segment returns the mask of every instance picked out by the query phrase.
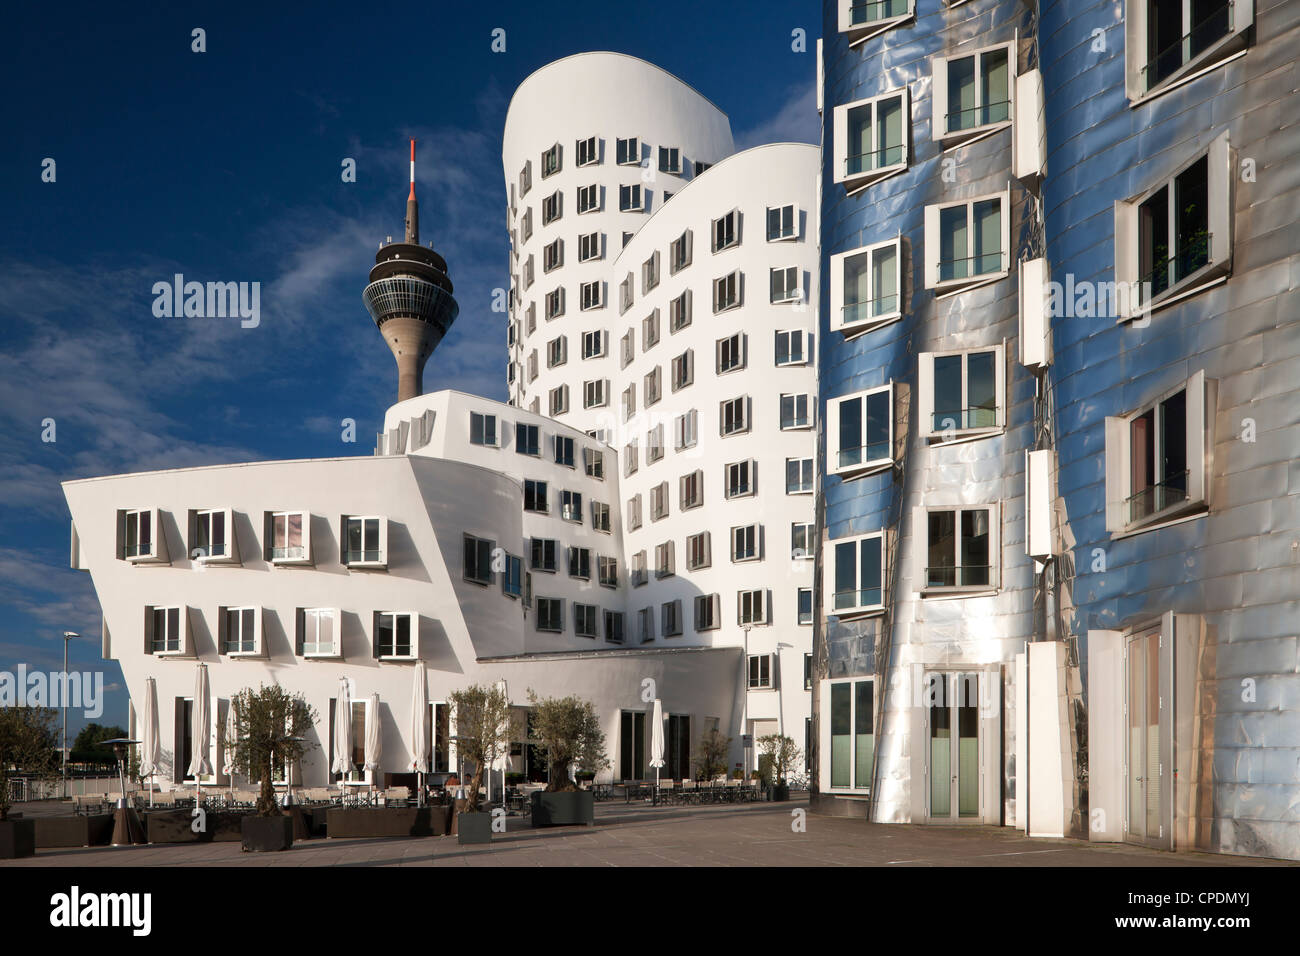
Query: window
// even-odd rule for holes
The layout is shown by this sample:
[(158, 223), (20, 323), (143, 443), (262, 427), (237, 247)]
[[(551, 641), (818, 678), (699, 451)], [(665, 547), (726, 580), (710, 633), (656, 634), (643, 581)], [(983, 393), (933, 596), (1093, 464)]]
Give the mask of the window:
[(812, 352), (811, 337), (805, 330), (785, 330), (775, 332), (775, 362), (776, 366), (799, 365), (808, 364), (808, 355)]
[(658, 165), (659, 171), (680, 175), (682, 170), (681, 164), (680, 149), (676, 147), (668, 147), (660, 146), (658, 152)]
[(637, 614), (637, 641), (642, 644), (651, 642), (655, 639), (654, 624), (654, 610), (651, 606), (640, 609)]
[(802, 292), (799, 285), (799, 270), (796, 266), (770, 268), (770, 301), (775, 304), (802, 300)]
[(1227, 132), (1212, 142), (1209, 149), (1140, 196), (1115, 204), (1116, 293), (1115, 312), (1120, 321), (1150, 312), (1150, 308), (1188, 296), (1230, 272), (1232, 249), (1230, 189), (1233, 172)]
[(909, 95), (906, 88), (895, 92), (834, 107), (832, 120), (835, 133), (834, 182), (843, 184), (847, 192), (854, 192), (893, 173), (901, 171), (907, 167), (910, 123)]
[(560, 219), (562, 212), (562, 192), (558, 190), (542, 200), (542, 215), (543, 225), (547, 225)]
[(608, 380), (592, 380), (584, 382), (584, 408), (602, 407), (608, 404), (609, 385)]
[(688, 228), (675, 240), (670, 244), (670, 275), (674, 275), (682, 269), (691, 264), (692, 258), (692, 231)]
[(516, 423), (515, 430), (515, 445), (517, 453), (536, 457), (540, 457), (540, 434), (538, 426), (521, 423)]
[(720, 628), (720, 596), (716, 594), (699, 595), (694, 598), (694, 630), (699, 631), (711, 630)]
[(583, 519), (583, 505), (581, 493), (563, 489), (561, 500), (561, 519), (581, 523)]
[(717, 341), (717, 358), (716, 362), (717, 374), (722, 374), (745, 367), (746, 347), (746, 336), (742, 333), (737, 333)]
[(661, 628), (664, 637), (680, 636), (682, 632), (682, 603), (679, 598), (671, 601), (665, 602), (661, 605)]
[(590, 548), (570, 547), (568, 551), (568, 570), (569, 576), (585, 580), (590, 580)]
[[(797, 593), (797, 625), (813, 625), (813, 592), (811, 588), (798, 588)], [(804, 690), (811, 690), (811, 654), (805, 654), (805, 677)]]
[(604, 307), (604, 283), (598, 280), (580, 284), (580, 310), (587, 310)]
[(999, 347), (952, 353), (922, 353), (919, 357), (919, 394), (920, 432), (924, 437), (957, 437), (964, 433), (983, 434), (1005, 425), (1003, 407), (1005, 390), (1003, 349)]
[(186, 613), (183, 607), (154, 607), (145, 607), (145, 645), (147, 654), (176, 655), (184, 654), (186, 650)]
[(578, 236), (579, 245), (578, 262), (586, 262), (600, 259), (602, 250), (601, 235), (598, 231)]
[(821, 779), (826, 781), (830, 790), (869, 792), (872, 784), (872, 770), (874, 759), (873, 719), (874, 715), (873, 679), (824, 680), (820, 685), (822, 722), (820, 755)]
[(645, 404), (647, 408), (658, 402), (661, 398), (661, 368), (656, 366), (644, 376), (644, 382)]
[(288, 564), (311, 563), (310, 533), (311, 515), (307, 512), (296, 511), (294, 512), (279, 512), (267, 514), (267, 556), (273, 564)]
[(733, 527), (731, 531), (732, 551), (731, 558), (732, 562), (739, 562), (759, 559), (761, 555), (760, 545), (761, 531), (760, 527), (757, 523), (744, 526)]
[(940, 508), (918, 509), (918, 517), (921, 523), (917, 540), (924, 543), (926, 567), (922, 583), (923, 594), (932, 591), (962, 589), (988, 590), (997, 586), (998, 514), (996, 506), (975, 506), (964, 508)]
[(350, 567), (383, 566), (386, 562), (387, 522), (385, 518), (373, 516), (353, 517), (344, 517), (343, 542), (343, 564)]
[(624, 639), (624, 617), (622, 612), (618, 612), (606, 610), (604, 614), (605, 641), (609, 643), (623, 644)]
[(627, 500), (627, 524), (628, 530), (635, 530), (641, 527), (642, 523), (642, 504), (641, 497), (638, 493)]
[(134, 563), (152, 563), (166, 560), (166, 554), (156, 509), (132, 510), (118, 510), (118, 558)]
[(812, 427), (811, 408), (811, 395), (804, 393), (782, 394), (780, 398), (780, 426), (783, 430), (808, 428)]
[(671, 387), (674, 392), (693, 383), (693, 350), (688, 349), (680, 355), (673, 358), (671, 369)]
[(191, 512), (190, 554), (199, 562), (218, 562), (235, 560), (239, 556), (235, 553), (233, 538), (233, 516), (230, 508), (229, 509), (203, 510)]
[(619, 186), (620, 206), (620, 211), (626, 212), (637, 211), (644, 211), (641, 184), (624, 184)]
[(532, 570), (539, 571), (555, 572), (557, 567), (557, 543), (555, 539), (530, 538), (530, 566)]
[(1009, 192), (952, 204), (925, 207), (926, 283), (928, 288), (960, 287), (984, 279), (1007, 275), (1010, 249), (1009, 214)]
[(720, 434), (724, 437), (749, 431), (749, 401), (748, 397), (744, 396), (720, 402)]
[(630, 568), (630, 575), (629, 579), (632, 586), (637, 587), (645, 584), (647, 580), (646, 558), (648, 558), (644, 550), (634, 554), (631, 559)]
[(589, 359), (605, 356), (607, 349), (608, 333), (602, 330), (583, 332), (582, 341), (582, 359)]
[(767, 613), (767, 592), (763, 590), (746, 590), (738, 592), (738, 624), (742, 625), (751, 624), (757, 625), (769, 623)]
[(659, 310), (655, 308), (642, 322), (642, 328), (643, 352), (647, 351), (658, 343), (660, 338), (660, 319)]
[(546, 178), (560, 171), (561, 167), (562, 153), (562, 147), (557, 143), (542, 153), (541, 166), (542, 178)]
[(899, 319), (902, 315), (901, 282), (901, 238), (884, 243), (830, 256), (830, 279), (831, 327), (849, 337), (869, 331)]
[(1106, 481), (1107, 529), (1118, 534), (1159, 525), (1165, 521), (1207, 510), (1209, 489), (1207, 449), (1212, 448), (1217, 385), (1200, 370), (1189, 379), (1128, 416), (1106, 417)]
[(1177, 3), (1166, 0), (1127, 0), (1125, 7), (1125, 51), (1128, 93), (1131, 101), (1173, 88), (1205, 69), (1231, 58), (1246, 47), (1254, 19), (1254, 3), (1223, 0), (1193, 0), (1189, 3)]
[(712, 249), (714, 253), (739, 245), (740, 239), (740, 214), (738, 210), (733, 210), (718, 219), (712, 221)]
[(579, 215), (600, 210), (600, 187), (597, 183), (577, 188), (577, 208)]
[(562, 385), (550, 390), (548, 394), (549, 404), (549, 415), (553, 417), (569, 412), (569, 391), (567, 385)]
[(554, 459), (556, 464), (566, 466), (571, 468), (575, 467), (575, 443), (572, 437), (556, 435), (553, 440)]
[(664, 442), (664, 425), (660, 423), (647, 432), (647, 465), (663, 459), (665, 453)]
[(252, 607), (218, 608), (220, 633), (218, 637), (223, 654), (234, 656), (249, 656), (259, 654), (261, 649), (260, 630), (260, 609)]
[[(527, 370), (528, 380), (530, 383), (536, 379), (539, 373), (538, 353), (536, 349), (531, 350), (527, 359)], [(536, 405), (537, 400), (535, 398), (532, 404)]]
[(696, 409), (691, 410), (676, 417), (675, 422), (675, 450), (679, 451), (696, 445), (698, 438), (698, 413)]
[(657, 250), (642, 264), (642, 291), (643, 295), (658, 286), (660, 279), (660, 255)]
[(738, 270), (714, 280), (713, 287), (713, 310), (715, 314), (737, 307), (741, 304), (741, 275)]
[(545, 314), (547, 321), (564, 314), (565, 308), (565, 303), (564, 288), (560, 287), (546, 294), (545, 301)]
[(620, 165), (639, 165), (641, 161), (641, 151), (639, 138), (635, 137), (621, 138), (616, 140), (616, 162)]
[(859, 45), (864, 41), (910, 18), (913, 14), (914, 0), (838, 0), (838, 31), (848, 35), (850, 46)]
[(523, 266), (523, 286), (526, 290), (533, 284), (535, 276), (534, 259), (531, 253), (526, 259)]
[(538, 596), (536, 600), (537, 620), (537, 630), (542, 631), (560, 633), (564, 631), (563, 616), (563, 599)]
[(491, 583), (493, 541), (464, 534), (464, 562), (463, 575), (465, 580), (484, 585)]
[(531, 162), (529, 159), (524, 165), (519, 174), (519, 193), (521, 197), (528, 192), (532, 184)]
[(531, 479), (524, 479), (524, 510), (545, 513), (549, 512), (548, 501), (548, 486), (546, 481)]
[(697, 177), (711, 167), (714, 163), (696, 160), (694, 163), (694, 173)]
[(501, 580), (503, 593), (509, 597), (516, 598), (521, 597), (523, 572), (522, 557), (506, 553), (505, 562)]
[(748, 689), (767, 689), (772, 687), (772, 661), (773, 655), (767, 654), (760, 655), (749, 655), (748, 660)]
[(703, 471), (698, 469), (688, 474), (681, 476), (679, 480), (679, 498), (681, 510), (685, 510), (701, 506), (703, 502)]
[(410, 612), (383, 611), (375, 613), (374, 626), (374, 658), (379, 659), (393, 658), (400, 659), (409, 659), (418, 657), (418, 616)]
[(883, 532), (829, 542), (831, 567), (827, 571), (832, 584), (826, 609), (827, 614), (843, 616), (883, 609), (884, 567)]
[(617, 563), (617, 559), (613, 557), (602, 556), (598, 556), (598, 565), (599, 583), (603, 586), (613, 588), (617, 588), (618, 584)]
[(893, 390), (891, 385), (828, 400), (828, 472), (847, 478), (885, 469), (892, 465), (893, 443), (892, 417)]
[[(563, 266), (563, 240), (558, 238), (543, 247), (543, 266), (544, 272), (549, 272), (558, 267)], [(528, 283), (531, 284), (531, 276)]]
[(711, 547), (710, 532), (705, 531), (687, 537), (686, 541), (687, 561), (687, 570), (698, 570), (711, 566)]
[(626, 248), (626, 247), (633, 237), (635, 233), (627, 231), (622, 232), (622, 248)]
[(732, 498), (753, 495), (756, 491), (756, 462), (752, 460), (746, 460), (725, 465), (725, 497)]
[(1012, 44), (1005, 44), (950, 58), (936, 57), (933, 62), (932, 110), (933, 140), (956, 141), (1009, 122), (1013, 112), (1015, 58)]
[(668, 515), (668, 505), (667, 498), (668, 486), (666, 481), (651, 487), (650, 492), (651, 521), (657, 521)]
[(590, 477), (603, 480), (604, 476), (604, 453), (600, 449), (590, 448), (584, 448), (584, 465), (586, 474)]
[(639, 467), (639, 449), (637, 443), (634, 441), (625, 446), (624, 453), (624, 473), (626, 477), (636, 473)]
[(606, 503), (591, 501), (591, 508), (592, 526), (594, 530), (609, 533), (611, 532), (610, 506)]
[(691, 295), (690, 290), (686, 290), (669, 302), (670, 324), (670, 332), (675, 333), (691, 324)]
[(786, 494), (811, 494), (813, 490), (813, 458), (786, 458), (787, 481)]
[(574, 602), (574, 617), (575, 635), (579, 637), (595, 639), (597, 635), (597, 616), (598, 610), (597, 606)]
[(635, 384), (628, 386), (622, 394), (622, 400), (623, 422), (629, 421), (636, 412), (636, 395)]
[(633, 361), (635, 354), (635, 332), (630, 328), (622, 337), (620, 341), (620, 367), (624, 368)]
[(767, 241), (778, 241), (794, 239), (798, 239), (799, 211), (798, 206), (791, 204), (767, 208)]
[(341, 643), (339, 639), (339, 608), (305, 608), (298, 611), (298, 653), (304, 657), (322, 657), (327, 658), (341, 656)]
[(497, 445), (497, 420), (495, 415), (489, 415), (470, 412), (470, 444), (494, 447)]
[(533, 232), (533, 218), (532, 209), (528, 207), (523, 216), (521, 222), (521, 231), (522, 239), (525, 243), (530, 239)]
[(576, 142), (576, 154), (575, 165), (580, 166), (593, 165), (599, 163), (600, 157), (597, 137), (593, 136), (585, 139), (581, 139)]
[[(530, 302), (525, 312), (527, 333), (530, 335), (536, 331), (536, 304)], [(562, 289), (561, 292), (561, 302), (562, 300)]]
[(661, 579), (675, 574), (674, 542), (670, 540), (656, 546), (656, 578)]

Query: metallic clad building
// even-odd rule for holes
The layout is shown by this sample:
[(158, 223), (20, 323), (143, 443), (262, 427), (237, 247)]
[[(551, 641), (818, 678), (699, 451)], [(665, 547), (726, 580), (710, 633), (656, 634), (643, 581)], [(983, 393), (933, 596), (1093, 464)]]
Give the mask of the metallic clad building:
[(1295, 89), (1296, 7), (1270, 3), (1055, 3), (831, 0), (824, 5), (821, 356), (823, 431), (817, 712), (817, 809), (885, 821), (1008, 823), (1039, 833), (1288, 857), (1300, 856), (1295, 770), (1300, 521), (1297, 412), (1296, 180), (1284, 174), (1286, 106)]

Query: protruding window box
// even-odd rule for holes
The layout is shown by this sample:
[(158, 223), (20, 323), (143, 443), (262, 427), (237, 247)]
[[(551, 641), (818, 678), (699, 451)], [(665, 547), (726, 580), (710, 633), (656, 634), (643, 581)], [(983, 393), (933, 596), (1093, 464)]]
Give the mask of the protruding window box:
[(902, 245), (900, 237), (887, 242), (832, 255), (830, 260), (831, 296), (831, 328), (840, 332), (849, 339), (899, 320), (902, 316)]
[(118, 509), (117, 514), (117, 557), (134, 565), (165, 565), (170, 564), (164, 536), (161, 529), (161, 513), (159, 509)]
[(309, 512), (292, 511), (288, 512), (266, 512), (264, 522), (265, 559), (275, 566), (309, 566), (313, 565), (310, 535), (311, 516)]
[(372, 654), (375, 660), (399, 662), (413, 661), (419, 659), (419, 616), (416, 612), (402, 611), (375, 611), (373, 625)]
[(190, 510), (189, 515), (189, 556), (194, 562), (206, 565), (239, 565), (239, 557), (233, 521), (232, 508), (220, 509)]
[(939, 353), (920, 353), (918, 365), (918, 389), (919, 433), (933, 443), (982, 438), (1003, 432), (1006, 422), (1005, 346), (1000, 344), (989, 348)]
[(917, 589), (922, 597), (954, 596), (964, 597), (996, 593), (999, 587), (1000, 525), (1000, 507), (995, 504), (945, 507), (919, 507), (914, 510), (913, 534), (915, 559), (918, 565), (915, 575)]
[(1127, 0), (1124, 5), (1126, 88), (1132, 106), (1175, 88), (1212, 69), (1244, 54), (1253, 37), (1250, 28), (1254, 23), (1254, 0), (1217, 0), (1179, 4), (1150, 0)]
[(194, 658), (187, 606), (147, 606), (144, 610), (144, 620), (143, 629), (145, 654), (161, 658)]
[(893, 388), (891, 384), (828, 400), (828, 453), (830, 458), (828, 472), (847, 480), (866, 476), (890, 469), (894, 461)]
[(341, 517), (341, 563), (350, 569), (386, 569), (388, 565), (387, 546), (387, 518), (379, 516), (346, 516)]
[(307, 659), (328, 660), (343, 660), (339, 608), (298, 608), (296, 612), (295, 649), (297, 656)]
[(263, 609), (259, 607), (223, 607), (218, 608), (218, 645), (223, 655), (233, 658), (264, 658), (268, 657), (263, 630)]
[(886, 545), (887, 533), (883, 531), (846, 539), (832, 540), (827, 542), (831, 565), (828, 570), (832, 587), (826, 589), (825, 602), (825, 614), (846, 620), (877, 615), (884, 612)]
[(907, 88), (894, 92), (837, 106), (833, 112), (834, 152), (834, 182), (843, 184), (846, 192), (853, 193), (888, 176), (907, 168), (909, 155), (910, 103)]
[(915, 13), (915, 0), (838, 0), (838, 31), (847, 35), (851, 48), (860, 45), (867, 40), (903, 23), (913, 18)]
[(978, 139), (1010, 126), (1015, 113), (1016, 67), (1015, 43), (1006, 43), (952, 56), (934, 58), (932, 68), (932, 138), (948, 148)]
[(925, 207), (925, 285), (941, 296), (1005, 278), (1010, 272), (1010, 190), (1001, 193), (986, 195), (959, 202)]

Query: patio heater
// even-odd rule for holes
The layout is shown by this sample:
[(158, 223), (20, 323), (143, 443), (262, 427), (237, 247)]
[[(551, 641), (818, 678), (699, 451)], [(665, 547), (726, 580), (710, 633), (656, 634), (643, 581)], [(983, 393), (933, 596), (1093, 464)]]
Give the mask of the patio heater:
[[(285, 764), (285, 774), (286, 788), (284, 796), (282, 800), (282, 806), (286, 808), (291, 808), (294, 804), (292, 792), (292, 762), (286, 753)], [(290, 736), (281, 738), (283, 743), (300, 743), (304, 741), (304, 738), (297, 736)]]
[(138, 745), (140, 741), (127, 738), (113, 738), (102, 742), (113, 747), (118, 764), (121, 789), (119, 798), (114, 814), (114, 828), (111, 842), (113, 846), (131, 845), (146, 842), (126, 796), (125, 781), (125, 767), (127, 747)]

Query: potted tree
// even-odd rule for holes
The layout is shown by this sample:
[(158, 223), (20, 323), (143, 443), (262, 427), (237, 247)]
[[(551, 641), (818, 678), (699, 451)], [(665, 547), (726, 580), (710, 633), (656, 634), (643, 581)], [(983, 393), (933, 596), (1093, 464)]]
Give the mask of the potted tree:
[(276, 851), (291, 848), (293, 841), (293, 820), (276, 802), (273, 779), (275, 769), (298, 760), (316, 746), (305, 739), (307, 732), (315, 725), (317, 714), (300, 693), (292, 695), (275, 684), (241, 691), (231, 703), (235, 711), (236, 739), (231, 748), (234, 766), (249, 779), (260, 779), (261, 783), (255, 813), (244, 816), (240, 823), (243, 851)]
[(460, 844), (491, 842), (491, 814), (478, 811), (479, 791), (485, 771), (507, 753), (511, 741), (521, 735), (504, 691), (498, 685), (474, 685), (452, 693), (451, 700), (456, 727), (455, 739), (459, 755), (473, 764), (473, 772), (464, 798), (455, 802), (453, 825)]
[(727, 761), (733, 739), (714, 728), (702, 734), (696, 746), (692, 761), (696, 779), (701, 782), (710, 782), (727, 772)]
[(764, 782), (770, 785), (771, 799), (778, 802), (788, 800), (789, 794), (788, 775), (801, 758), (802, 752), (793, 739), (782, 734), (772, 734), (759, 737), (757, 741), (760, 749), (760, 764), (764, 769)]
[(533, 706), (532, 725), (536, 743), (545, 748), (550, 781), (544, 791), (535, 792), (532, 797), (531, 817), (533, 826), (594, 825), (594, 795), (592, 790), (581, 790), (570, 776), (570, 767), (593, 776), (609, 766), (605, 750), (605, 736), (591, 702), (574, 696), (540, 699), (530, 690), (529, 699)]
[(12, 859), (35, 855), (35, 821), (10, 816), (11, 798), (11, 781), (20, 769), (25, 775), (48, 776), (53, 772), (56, 739), (53, 727), (56, 713), (52, 708), (12, 707), (0, 708), (0, 859)]

